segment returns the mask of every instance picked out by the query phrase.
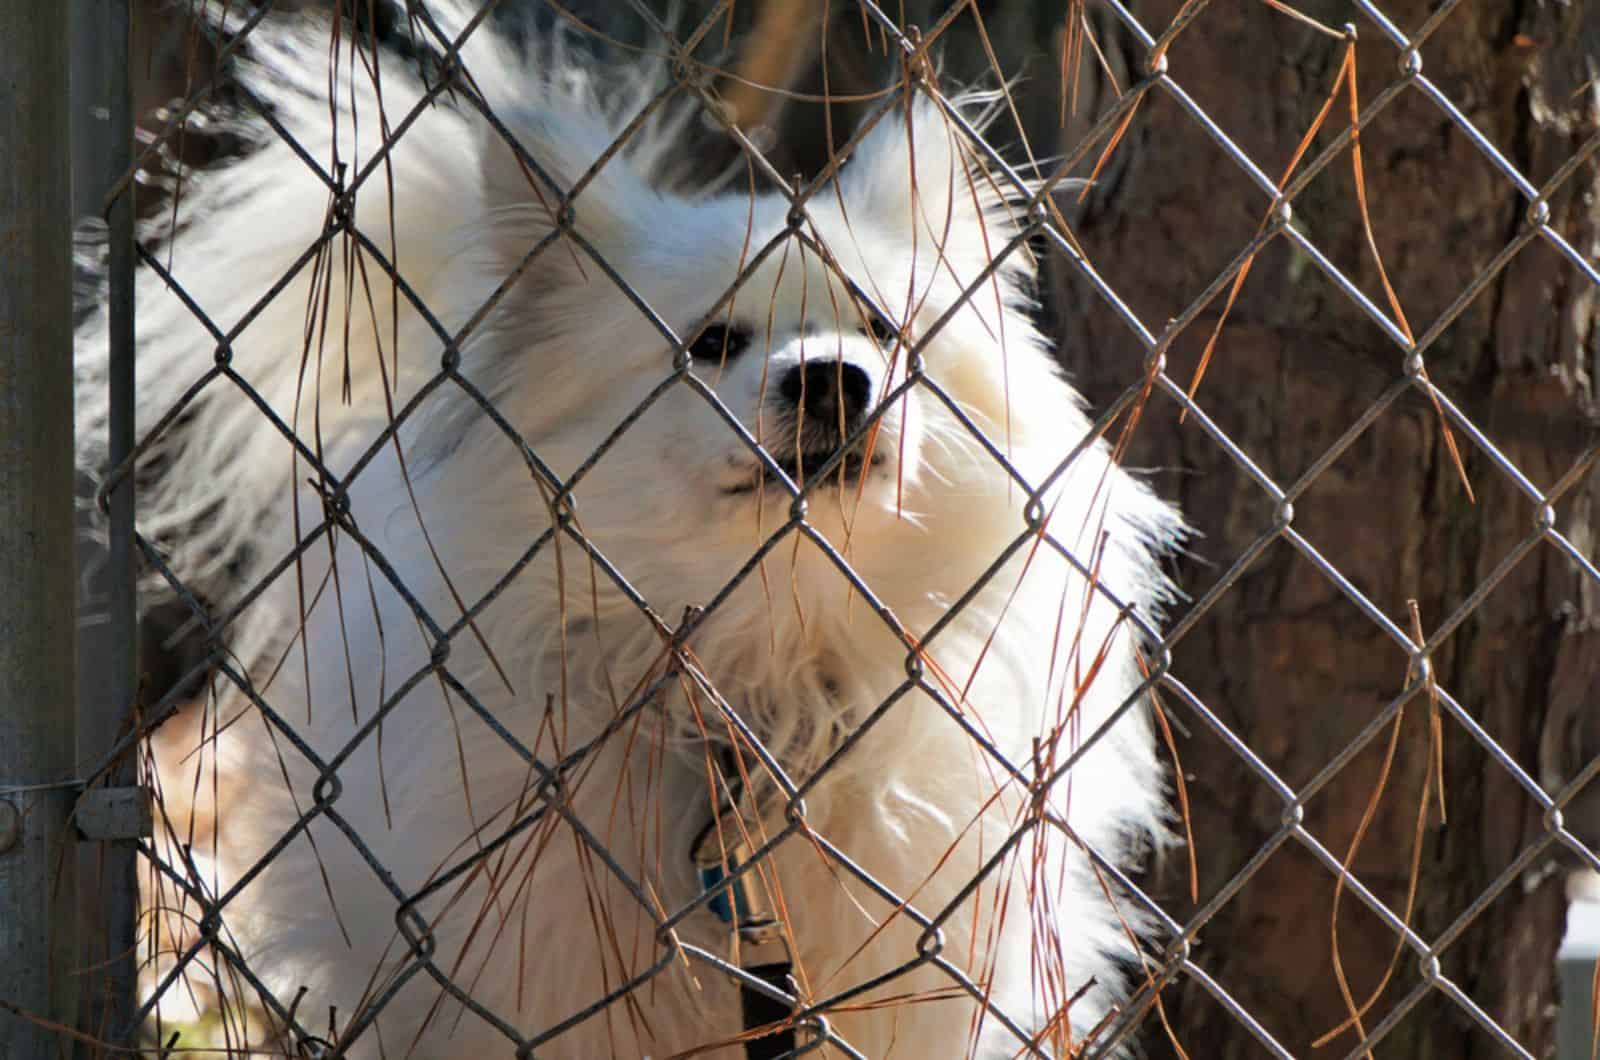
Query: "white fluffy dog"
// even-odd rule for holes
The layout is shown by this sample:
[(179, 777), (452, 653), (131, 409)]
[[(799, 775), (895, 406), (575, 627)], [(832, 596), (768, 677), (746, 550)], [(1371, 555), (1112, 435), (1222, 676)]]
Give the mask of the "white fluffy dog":
[[(722, 192), (678, 191), (685, 94), (642, 112), (656, 85), (541, 43), (518, 47), (477, 28), (445, 93), (408, 60), (330, 47), (327, 22), (273, 17), (254, 29), (240, 76), (298, 147), (255, 118), (229, 118), (255, 145), (242, 160), (185, 178), (137, 291), (141, 533), (210, 604), (218, 738), (162, 757), (169, 799), (217, 761), (218, 936), (313, 1031), (360, 1057), (508, 1057), (523, 1042), (539, 1057), (740, 1056), (764, 992), (729, 970), (739, 968), (799, 998), (799, 1045), (827, 1032), (867, 1057), (1067, 1056), (1121, 999), (1147, 918), (1092, 858), (1124, 865), (1165, 836), (1165, 783), (1141, 686), (1137, 626), (1169, 593), (1157, 560), (1182, 529), (1175, 513), (1114, 463), (1028, 316), (1033, 267), (1009, 198), (941, 108), (925, 99), (890, 107), (802, 211), (738, 173)], [(105, 363), (80, 363), (80, 437), (102, 436)], [(448, 34), (467, 24), (454, 3), (429, 5)], [(104, 316), (95, 316), (82, 347), (102, 349)]]

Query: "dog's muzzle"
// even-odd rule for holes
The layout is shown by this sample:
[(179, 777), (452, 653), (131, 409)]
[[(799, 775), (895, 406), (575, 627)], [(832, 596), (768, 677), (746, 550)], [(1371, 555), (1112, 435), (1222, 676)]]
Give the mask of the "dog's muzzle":
[[(798, 486), (822, 477), (852, 484), (859, 481), (862, 475), (886, 463), (892, 445), (885, 444), (867, 425), (874, 410), (875, 387), (869, 372), (845, 360), (805, 361), (783, 370), (769, 390), (767, 425), (761, 441), (774, 464)], [(781, 480), (762, 463), (750, 462), (748, 478), (722, 487), (723, 494), (740, 495), (780, 486)]]
[[(851, 480), (869, 465), (875, 466), (884, 462), (881, 453), (868, 458), (866, 440), (854, 438), (868, 418), (874, 398), (872, 377), (863, 369), (849, 360), (813, 360), (790, 367), (779, 379), (775, 397), (784, 427), (779, 437), (794, 442), (772, 452), (776, 463), (797, 483), (824, 470), (843, 471)], [(840, 461), (829, 466), (843, 444), (852, 442)]]
[(802, 430), (823, 430), (848, 435), (862, 422), (873, 398), (873, 386), (869, 374), (859, 366), (844, 360), (813, 361), (796, 364), (784, 372), (778, 383), (778, 396), (788, 414), (797, 418)]

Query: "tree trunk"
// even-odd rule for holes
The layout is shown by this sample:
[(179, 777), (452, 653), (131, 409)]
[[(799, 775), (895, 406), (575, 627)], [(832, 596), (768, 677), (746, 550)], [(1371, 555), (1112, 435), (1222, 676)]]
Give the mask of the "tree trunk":
[[(1534, 1056), (1550, 1055), (1564, 873), (1540, 806), (1497, 759), (1501, 752), (1552, 794), (1600, 752), (1600, 586), (1549, 542), (1536, 543), (1433, 653), (1438, 684), (1500, 748), (1493, 753), (1445, 709), (1441, 766), (1448, 823), (1441, 825), (1436, 784), (1422, 835), (1412, 927), (1428, 946), (1443, 938), (1438, 973)], [(1347, 1021), (1334, 959), (1335, 873), (1295, 837), (1282, 842), (1252, 875), (1245, 865), (1277, 837), (1289, 806), (1188, 704), (1167, 693), (1189, 796), (1200, 906), (1189, 902), (1186, 858), (1169, 857), (1152, 886), (1181, 924), (1246, 872), (1244, 885), (1199, 932), (1193, 961), (1295, 1055), (1347, 1056), (1361, 1038), (1351, 1028), (1314, 1053), (1313, 1040)], [(1300, 550), (1281, 537), (1268, 544), (1175, 647), (1173, 674), (1286, 784), (1300, 792), (1407, 686), (1408, 654)], [(1475, 500), (1469, 499), (1431, 402), (1414, 388), (1389, 407), (1294, 500), (1292, 527), (1393, 623), (1409, 631), (1408, 601), (1416, 600), (1425, 636), (1438, 631), (1537, 529), (1538, 508), (1462, 429), (1452, 428)], [(1198, 406), (1282, 489), (1296, 483), (1404, 372), (1405, 356), (1306, 255), (1279, 237), (1256, 259), (1197, 393)], [(1541, 492), (1595, 455), (1596, 287), (1546, 240), (1535, 239), (1489, 282), (1425, 353), (1427, 375)], [(1159, 87), (1145, 99), (1075, 222), (1086, 255), (1154, 333), (1203, 291), (1257, 230), (1270, 201)], [(1399, 301), (1419, 338), (1525, 226), (1529, 203), (1432, 100), (1409, 87), (1360, 135), (1371, 224)], [(1585, 44), (1600, 40), (1600, 8), (1518, 2), (1459, 6), (1422, 47), (1423, 72), (1530, 181), (1541, 187), (1596, 131), (1596, 95), (1585, 71)], [(1267, 174), (1277, 180), (1334, 84), (1345, 47), (1260, 3), (1211, 4), (1170, 48), (1170, 74)], [(1342, 862), (1375, 805), (1351, 869), (1378, 898), (1404, 917), (1420, 804), (1430, 767), (1430, 701), (1422, 694), (1408, 702), (1385, 786), (1386, 728), (1304, 804), (1304, 829)], [(1178, 572), (1185, 590), (1199, 602), (1274, 525), (1275, 503), (1171, 397), (1152, 397), (1128, 456), (1179, 502), (1199, 533)], [(1408, 947), (1363, 1023), (1366, 1031), (1422, 993), (1374, 1053), (1411, 1060), (1505, 1056), (1504, 1046), (1444, 990), (1426, 988), (1420, 956)], [(1069, 364), (1098, 408), (1138, 378), (1143, 350), (1102, 299), (1057, 255), (1051, 289)], [(1295, 225), (1381, 308), (1388, 305), (1364, 236), (1348, 151), (1294, 201)], [(1256, 1057), (1268, 1053), (1194, 977), (1183, 977), (1163, 997), (1176, 1038), (1192, 1057)], [(1338, 951), (1357, 1004), (1377, 990), (1398, 947), (1396, 934), (1347, 890), (1339, 900)], [(1550, 226), (1586, 256), (1597, 247), (1596, 168), (1587, 161), (1550, 196)], [(1593, 560), (1596, 481), (1586, 468), (1554, 504), (1554, 528)], [(1356, 54), (1363, 107), (1398, 76), (1399, 52), (1365, 21)], [(1174, 342), (1166, 370), (1186, 386), (1223, 306), (1219, 297)], [(1595, 848), (1597, 783), (1566, 808), (1567, 827)], [(1413, 35), (1435, 4), (1386, 0), (1385, 14)], [(1168, 25), (1180, 3), (1152, 0), (1137, 12), (1154, 33)], [(1297, 6), (1332, 26), (1355, 14), (1341, 4)], [(1343, 96), (1308, 159), (1349, 122)], [(1129, 40), (1120, 60), (1137, 75), (1144, 52)], [(1084, 74), (1081, 86), (1108, 98), (1098, 75)], [(1062, 139), (1070, 150), (1085, 120)]]

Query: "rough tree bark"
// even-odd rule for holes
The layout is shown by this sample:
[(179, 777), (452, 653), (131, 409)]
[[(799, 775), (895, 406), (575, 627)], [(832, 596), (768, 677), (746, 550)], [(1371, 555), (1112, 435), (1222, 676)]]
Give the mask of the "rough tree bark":
[[(1174, 672), (1290, 786), (1303, 787), (1405, 686), (1407, 656), (1301, 554), (1282, 540), (1268, 547), (1175, 650)], [(1535, 527), (1536, 509), (1461, 431), (1455, 431), (1476, 502), (1469, 501), (1427, 400), (1410, 395), (1384, 413), (1294, 504), (1294, 526), (1392, 620), (1407, 627), (1407, 600), (1417, 600), (1425, 632), (1438, 628)], [(1281, 486), (1295, 482), (1402, 372), (1403, 356), (1307, 258), (1279, 241), (1257, 259), (1199, 391), (1199, 404)], [(1536, 240), (1490, 283), (1426, 353), (1429, 376), (1540, 489), (1549, 489), (1595, 448), (1596, 288), (1548, 245)], [(1552, 791), (1600, 752), (1600, 587), (1548, 544), (1540, 544), (1452, 634), (1434, 658), (1440, 683), (1521, 767)], [(1266, 199), (1173, 101), (1156, 92), (1142, 107), (1075, 225), (1087, 255), (1153, 330), (1180, 312), (1243, 246), (1264, 216)], [(1421, 91), (1406, 90), (1361, 138), (1372, 225), (1400, 302), (1419, 336), (1524, 227), (1528, 203)], [(1542, 184), (1597, 131), (1590, 67), (1600, 7), (1517, 2), (1458, 6), (1422, 49), (1425, 73), (1532, 182)], [(1291, 839), (1202, 930), (1194, 959), (1295, 1055), (1347, 1055), (1360, 1039), (1349, 1031), (1315, 1052), (1312, 1040), (1344, 1022), (1331, 939), (1334, 875)], [(1257, 3), (1211, 4), (1171, 48), (1170, 73), (1265, 171), (1279, 175), (1332, 85), (1344, 47)], [(1436, 941), (1546, 831), (1535, 803), (1459, 722), (1446, 718), (1442, 754), (1448, 825), (1432, 810), (1423, 837), (1414, 929)], [(1442, 973), (1535, 1056), (1552, 1051), (1555, 960), (1565, 900), (1556, 848), (1546, 846), (1439, 954)], [(1179, 571), (1187, 592), (1199, 598), (1273, 522), (1273, 503), (1171, 399), (1154, 398), (1129, 457), (1178, 500), (1200, 533)], [(1171, 695), (1167, 710), (1192, 733), (1179, 743), (1190, 796), (1202, 904), (1220, 891), (1281, 825), (1285, 803)], [(1352, 867), (1392, 909), (1404, 909), (1420, 793), (1429, 764), (1426, 699), (1407, 708), (1390, 778)], [(1069, 363), (1098, 405), (1113, 399), (1136, 375), (1140, 349), (1104, 304), (1057, 260), (1054, 299)], [(1386, 304), (1363, 237), (1349, 161), (1327, 169), (1294, 204), (1298, 226), (1378, 304)], [(1401, 1020), (1376, 1055), (1458, 1060), (1506, 1053), (1463, 1009), (1435, 989)], [(1307, 804), (1305, 827), (1343, 858), (1378, 782), (1388, 734), (1379, 736)], [(1189, 1055), (1223, 1059), (1267, 1054), (1193, 979), (1168, 992), (1166, 1012)], [(1395, 935), (1346, 893), (1337, 931), (1344, 966), (1358, 1000), (1375, 990), (1395, 950)], [(1596, 168), (1588, 162), (1550, 198), (1551, 225), (1586, 255), (1597, 249)], [(1556, 504), (1556, 527), (1593, 558), (1596, 478), (1589, 472)], [(1358, 59), (1362, 104), (1397, 76), (1398, 51), (1362, 22)], [(1369, 1030), (1423, 981), (1417, 957), (1408, 950), (1364, 1026)], [(1211, 306), (1172, 348), (1169, 370), (1186, 382), (1221, 307)], [(1193, 913), (1181, 857), (1160, 872), (1157, 890), (1180, 921)], [(1436, 4), (1386, 0), (1383, 10), (1406, 33), (1418, 30)], [(1567, 813), (1571, 828), (1594, 845), (1596, 784)], [(1164, 28), (1181, 5), (1175, 0), (1139, 4), (1146, 26)], [(1340, 4), (1311, 2), (1298, 8), (1335, 27), (1356, 13)], [(1342, 100), (1320, 144), (1347, 121)], [(1137, 71), (1143, 50), (1128, 46), (1124, 65)]]

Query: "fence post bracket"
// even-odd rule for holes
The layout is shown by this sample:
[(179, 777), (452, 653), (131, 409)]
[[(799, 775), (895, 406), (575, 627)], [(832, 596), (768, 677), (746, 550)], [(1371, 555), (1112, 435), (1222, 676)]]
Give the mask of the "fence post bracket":
[[(93, 788), (86, 790), (76, 804), (74, 818), (80, 839), (90, 841), (135, 840), (153, 835), (153, 815), (150, 788), (143, 786)], [(3, 836), (4, 821), (0, 821), (0, 836)]]

